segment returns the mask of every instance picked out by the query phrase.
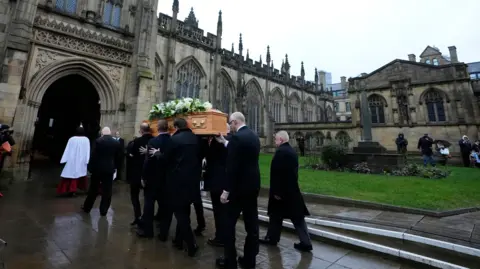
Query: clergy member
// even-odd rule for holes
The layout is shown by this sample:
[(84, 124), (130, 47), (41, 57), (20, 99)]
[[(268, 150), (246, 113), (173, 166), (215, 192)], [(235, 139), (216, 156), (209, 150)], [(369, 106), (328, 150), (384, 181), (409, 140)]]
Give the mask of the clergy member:
[(61, 174), (61, 181), (57, 188), (57, 195), (63, 195), (73, 196), (77, 193), (77, 188), (86, 188), (87, 167), (90, 156), (90, 144), (89, 140), (85, 135), (82, 125), (76, 129), (75, 136), (71, 137), (68, 142), (62, 157), (60, 163), (65, 164), (65, 166)]

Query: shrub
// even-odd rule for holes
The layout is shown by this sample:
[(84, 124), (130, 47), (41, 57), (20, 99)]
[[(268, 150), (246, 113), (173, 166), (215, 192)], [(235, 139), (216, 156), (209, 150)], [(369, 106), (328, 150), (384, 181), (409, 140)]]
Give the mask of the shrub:
[(347, 148), (346, 148), (339, 144), (333, 143), (331, 144), (326, 145), (322, 148), (321, 155), (321, 159), (324, 165), (325, 164), (328, 168), (333, 169), (337, 169), (343, 167), (347, 164)]
[(394, 170), (392, 171), (392, 175), (399, 176), (414, 176), (433, 179), (438, 179), (448, 177), (450, 173), (449, 171), (434, 167), (430, 167), (426, 168), (416, 164), (407, 164), (407, 165), (400, 169)]
[(352, 169), (354, 171), (358, 173), (369, 174), (373, 171), (369, 168), (367, 163), (366, 162), (362, 162), (362, 163), (355, 164)]
[(320, 154), (313, 153), (309, 153), (304, 159), (304, 166), (308, 168), (312, 168), (319, 165), (321, 163), (321, 159), (319, 155)]

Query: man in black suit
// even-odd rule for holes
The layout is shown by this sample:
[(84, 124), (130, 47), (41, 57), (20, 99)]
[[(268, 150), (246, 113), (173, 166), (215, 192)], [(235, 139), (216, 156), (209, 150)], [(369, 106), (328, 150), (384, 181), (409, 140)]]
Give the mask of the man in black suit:
[[(223, 191), (223, 181), (227, 178), (226, 172), (227, 148), (212, 137), (208, 141), (208, 147), (206, 151), (206, 157), (205, 155), (206, 163), (205, 172), (203, 176), (204, 180), (204, 186), (205, 190), (210, 191), (210, 195), (212, 203), (215, 226), (215, 238), (208, 239), (207, 243), (213, 246), (217, 246), (224, 247), (224, 227), (226, 210), (226, 206), (220, 202), (220, 197)], [(230, 140), (230, 135), (229, 133), (225, 139)], [(231, 127), (227, 124), (228, 132)]]
[(111, 131), (109, 127), (104, 127), (102, 130), (102, 136), (96, 140), (88, 166), (89, 171), (92, 173), (88, 194), (84, 202), (82, 209), (84, 212), (89, 213), (92, 208), (97, 196), (100, 185), (102, 189), (102, 196), (100, 206), (100, 213), (102, 217), (106, 215), (111, 203), (113, 177), (116, 168), (117, 170), (120, 160), (121, 150), (120, 145), (111, 135)]
[(120, 137), (120, 135), (119, 131), (116, 131), (115, 134), (115, 139), (119, 142), (121, 149), (122, 147), (121, 157), (121, 161), (117, 170), (117, 174), (116, 180), (120, 180), (123, 178), (123, 174), (125, 158), (125, 141), (124, 139)]
[(229, 119), (231, 130), (235, 132), (229, 142), (221, 135), (215, 138), (220, 142), (224, 144), (228, 149), (227, 160), (227, 176), (224, 182), (223, 192), (220, 197), (220, 201), (227, 206), (227, 214), (225, 228), (224, 257), (217, 259), (216, 263), (219, 268), (237, 268), (237, 256), (235, 244), (235, 227), (240, 214), (242, 213), (247, 234), (244, 247), (244, 257), (238, 257), (238, 264), (244, 268), (254, 268), (256, 264), (256, 256), (259, 251), (259, 231), (257, 202), (260, 186), (260, 175), (259, 164), (260, 142), (258, 136), (250, 129), (245, 124), (245, 118), (243, 114), (239, 112), (234, 112)]
[(167, 172), (166, 183), (168, 206), (173, 212), (177, 221), (177, 230), (176, 237), (173, 243), (179, 249), (183, 249), (183, 242), (187, 243), (187, 251), (189, 256), (194, 256), (198, 250), (195, 238), (191, 228), (190, 217), (190, 207), (196, 198), (199, 192), (199, 179), (201, 175), (201, 164), (202, 156), (198, 137), (188, 128), (186, 120), (182, 118), (178, 118), (174, 120), (174, 125), (176, 132), (172, 135), (170, 146), (166, 149), (164, 155), (160, 152), (154, 152), (156, 156), (163, 156), (166, 161)]
[(141, 181), (143, 168), (144, 163), (147, 152), (147, 144), (149, 140), (153, 138), (150, 127), (147, 122), (140, 125), (140, 131), (141, 137), (136, 138), (133, 142), (131, 149), (131, 151), (127, 153), (132, 156), (131, 159), (131, 163), (130, 167), (132, 171), (131, 172), (129, 180), (130, 188), (130, 194), (131, 202), (133, 207), (134, 215), (134, 219), (131, 225), (136, 225), (140, 223), (141, 211), (140, 198), (139, 198), (142, 187)]
[[(155, 200), (159, 203), (160, 220), (164, 219), (165, 214), (169, 212), (166, 209), (167, 205), (165, 199), (166, 194), (165, 187), (166, 173), (167, 167), (164, 158), (158, 158), (154, 157), (155, 151), (167, 150), (171, 141), (171, 137), (168, 131), (168, 122), (162, 118), (157, 124), (159, 135), (149, 140), (147, 147), (149, 152), (144, 163), (143, 171), (142, 184), (144, 187), (144, 212), (143, 212), (141, 224), (137, 232), (137, 236), (150, 238), (154, 236), (154, 229), (153, 225), (154, 217)], [(161, 235), (163, 238), (165, 235)]]
[(291, 219), (299, 237), (301, 243), (295, 243), (294, 248), (303, 251), (312, 251), (312, 246), (305, 219), (309, 214), (308, 210), (305, 205), (298, 183), (298, 156), (294, 149), (290, 146), (288, 133), (285, 131), (279, 131), (275, 136), (275, 143), (278, 148), (271, 162), (270, 177), (270, 190), (268, 207), (269, 223), (268, 232), (264, 239), (260, 239), (260, 243), (271, 245), (277, 245), (280, 239), (283, 220), (285, 218)]

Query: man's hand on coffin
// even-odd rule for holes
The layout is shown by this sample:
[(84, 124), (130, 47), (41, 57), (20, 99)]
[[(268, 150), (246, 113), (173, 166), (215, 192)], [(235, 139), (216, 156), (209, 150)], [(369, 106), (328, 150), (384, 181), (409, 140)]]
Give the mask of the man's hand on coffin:
[(150, 156), (152, 157), (156, 154), (155, 153), (160, 151), (159, 147), (158, 149), (154, 148), (151, 148), (149, 151)]
[(141, 154), (146, 154), (147, 152), (147, 147), (143, 147), (143, 146), (139, 148), (140, 155)]

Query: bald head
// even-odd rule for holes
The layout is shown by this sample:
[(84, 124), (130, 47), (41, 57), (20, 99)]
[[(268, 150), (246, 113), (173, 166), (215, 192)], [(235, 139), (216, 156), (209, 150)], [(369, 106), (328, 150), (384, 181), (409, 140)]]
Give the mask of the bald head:
[(104, 127), (101, 132), (102, 135), (111, 135), (111, 129), (108, 127)]
[(240, 112), (235, 112), (230, 115), (229, 123), (231, 130), (231, 131), (236, 132), (241, 126), (245, 125), (245, 116)]
[(282, 144), (289, 142), (289, 136), (287, 132), (282, 130), (282, 131), (277, 132), (275, 135), (275, 143), (278, 147), (279, 146)]
[(150, 125), (148, 123), (144, 122), (142, 124), (141, 122), (140, 129), (140, 133), (142, 134), (149, 133), (151, 132)]

